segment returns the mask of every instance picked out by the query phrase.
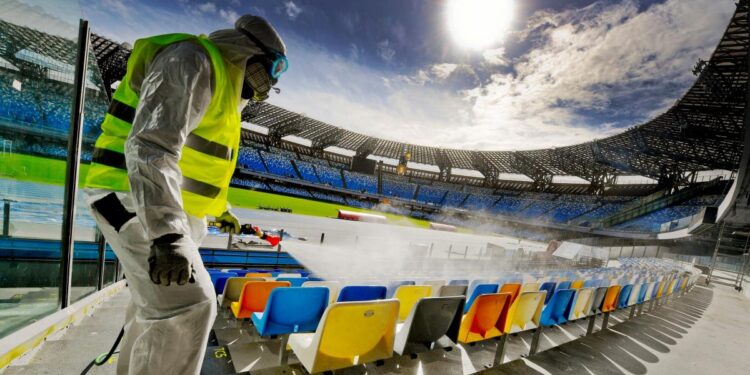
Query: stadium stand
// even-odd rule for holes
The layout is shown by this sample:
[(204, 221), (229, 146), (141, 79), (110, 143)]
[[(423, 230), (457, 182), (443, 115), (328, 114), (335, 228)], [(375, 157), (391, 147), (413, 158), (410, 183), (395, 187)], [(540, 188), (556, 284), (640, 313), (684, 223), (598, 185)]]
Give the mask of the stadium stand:
[(448, 191), (445, 188), (426, 185), (420, 185), (419, 190), (417, 194), (416, 200), (426, 203), (437, 205), (441, 205)]
[(271, 151), (259, 151), (260, 155), (263, 160), (264, 161), (269, 173), (275, 174), (281, 176), (291, 178), (299, 178), (289, 158), (288, 154), (284, 153), (274, 153)]
[(364, 193), (377, 194), (377, 179), (371, 175), (367, 175), (355, 172), (344, 170), (343, 174), (346, 181), (346, 187), (350, 190), (352, 190)]
[(305, 180), (314, 183), (320, 183), (320, 180), (317, 175), (314, 167), (312, 163), (300, 160), (294, 162), (296, 166), (300, 176)]

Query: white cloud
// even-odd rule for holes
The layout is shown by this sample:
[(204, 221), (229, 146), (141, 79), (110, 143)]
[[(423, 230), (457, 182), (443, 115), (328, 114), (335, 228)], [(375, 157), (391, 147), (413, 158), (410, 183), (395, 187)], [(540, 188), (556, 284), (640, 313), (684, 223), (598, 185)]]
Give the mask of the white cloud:
[(285, 12), (289, 19), (294, 20), (298, 17), (301, 12), (302, 14), (302, 9), (292, 1), (290, 0), (284, 3)]
[(505, 56), (505, 47), (497, 47), (499, 48), (483, 50), (482, 55), (485, 63), (489, 65), (496, 66), (506, 66), (510, 64), (509, 60)]
[(239, 14), (238, 13), (231, 9), (220, 9), (219, 12), (220, 17), (230, 24), (234, 24), (237, 19), (239, 18)]
[(216, 12), (217, 8), (215, 4), (211, 2), (207, 2), (198, 6), (198, 8), (201, 12), (206, 13), (211, 13), (211, 14)]
[(377, 43), (377, 52), (380, 57), (385, 61), (391, 63), (396, 53), (395, 49), (392, 46), (388, 39), (385, 39)]
[(349, 57), (353, 60), (357, 60), (361, 57), (362, 53), (362, 51), (356, 44), (352, 43), (351, 42), (349, 49)]

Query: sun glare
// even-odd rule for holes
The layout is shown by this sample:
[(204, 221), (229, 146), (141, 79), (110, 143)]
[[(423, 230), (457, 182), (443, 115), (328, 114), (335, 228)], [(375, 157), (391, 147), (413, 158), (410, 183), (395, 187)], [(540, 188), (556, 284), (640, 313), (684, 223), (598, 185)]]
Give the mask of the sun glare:
[(488, 47), (499, 41), (508, 29), (514, 17), (515, 0), (448, 0), (446, 11), (447, 24), (448, 30), (457, 44), (469, 49), (480, 50)]

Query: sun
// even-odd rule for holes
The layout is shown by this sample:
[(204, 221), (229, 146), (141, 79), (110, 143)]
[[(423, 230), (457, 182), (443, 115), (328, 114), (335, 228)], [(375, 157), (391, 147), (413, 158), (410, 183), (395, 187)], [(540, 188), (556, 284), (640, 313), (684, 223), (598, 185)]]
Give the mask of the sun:
[(482, 50), (500, 41), (514, 19), (515, 0), (448, 0), (446, 8), (446, 15), (448, 31), (457, 44), (467, 49)]

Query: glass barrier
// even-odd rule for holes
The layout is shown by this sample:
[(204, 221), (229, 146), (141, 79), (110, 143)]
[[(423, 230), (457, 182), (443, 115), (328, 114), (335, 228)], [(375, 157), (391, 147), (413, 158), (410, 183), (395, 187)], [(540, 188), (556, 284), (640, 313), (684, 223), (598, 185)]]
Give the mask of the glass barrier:
[[(73, 87), (80, 8), (77, 0), (18, 0), (16, 5), (0, 14), (0, 200), (1, 208), (0, 245), (0, 338), (59, 309), (61, 249), (60, 242), (63, 218), (63, 202), (67, 144), (74, 91)], [(98, 283), (97, 264), (98, 255), (93, 221), (80, 193), (74, 230), (76, 242), (74, 252), (72, 302), (94, 291)], [(107, 103), (92, 55), (87, 80), (83, 149), (83, 161), (89, 160), (98, 125)], [(114, 256), (109, 250), (105, 270), (105, 283), (114, 280)], [(81, 178), (85, 177), (86, 165), (81, 169)]]

